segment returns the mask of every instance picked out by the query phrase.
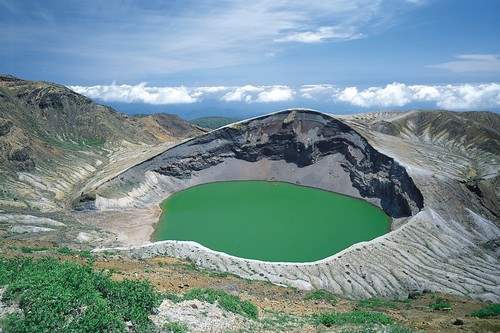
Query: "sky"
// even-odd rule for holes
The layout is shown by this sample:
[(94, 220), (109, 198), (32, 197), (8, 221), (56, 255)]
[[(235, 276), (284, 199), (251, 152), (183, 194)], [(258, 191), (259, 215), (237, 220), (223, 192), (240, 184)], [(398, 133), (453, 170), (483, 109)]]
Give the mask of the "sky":
[(50, 81), (62, 84), (101, 103), (112, 105), (120, 111), (131, 113), (172, 112), (190, 118), (207, 115), (250, 116), (292, 107), (306, 107), (334, 113), (344, 113), (421, 108), (432, 109), (500, 111), (500, 1), (496, 0), (300, 0), (184, 0), (146, 1), (0, 0), (0, 73), (11, 74), (25, 79)]

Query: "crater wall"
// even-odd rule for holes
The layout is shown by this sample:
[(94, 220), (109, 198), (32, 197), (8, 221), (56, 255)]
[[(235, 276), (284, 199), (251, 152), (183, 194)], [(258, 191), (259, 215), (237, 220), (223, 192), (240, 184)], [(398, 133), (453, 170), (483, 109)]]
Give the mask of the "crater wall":
[(97, 192), (95, 204), (97, 209), (110, 209), (132, 207), (145, 207), (159, 202), (175, 191), (197, 184), (214, 181), (249, 179), (254, 180), (280, 180), (329, 190), (365, 199), (379, 206), (389, 215), (395, 218), (408, 217), (418, 212), (423, 206), (423, 197), (406, 170), (391, 158), (378, 152), (357, 132), (341, 121), (317, 112), (306, 110), (292, 110), (278, 113), (227, 126), (179, 145), (132, 168), (101, 187)]

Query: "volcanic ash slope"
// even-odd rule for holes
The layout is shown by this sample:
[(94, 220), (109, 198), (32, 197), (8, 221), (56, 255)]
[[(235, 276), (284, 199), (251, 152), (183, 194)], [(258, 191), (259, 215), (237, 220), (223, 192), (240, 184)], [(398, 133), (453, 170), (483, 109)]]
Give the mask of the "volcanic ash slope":
[[(486, 129), (477, 119), (471, 120), (488, 142), (463, 143), (468, 134), (457, 133), (440, 128), (438, 134), (428, 118), (442, 115), (438, 112), (420, 121), (410, 119), (399, 123), (408, 114), (370, 115), (340, 118), (308, 110), (287, 110), (227, 126), (179, 145), (135, 166), (98, 188), (96, 192), (95, 208), (99, 211), (121, 209), (150, 209), (175, 192), (194, 185), (214, 181), (248, 179), (286, 181), (333, 191), (365, 199), (380, 207), (394, 219), (393, 232), (372, 241), (356, 244), (340, 253), (317, 262), (299, 264), (266, 262), (243, 259), (212, 251), (192, 242), (166, 241), (118, 249), (136, 257), (170, 255), (191, 259), (200, 266), (233, 273), (248, 278), (266, 280), (305, 289), (322, 288), (353, 298), (382, 297), (406, 297), (409, 293), (427, 290), (459, 294), (482, 300), (500, 301), (500, 273), (497, 192), (499, 156), (492, 148), (498, 141), (498, 132), (490, 126)], [(386, 128), (399, 129), (388, 134)], [(468, 124), (464, 119), (453, 120)], [(384, 121), (383, 126), (374, 123)]]

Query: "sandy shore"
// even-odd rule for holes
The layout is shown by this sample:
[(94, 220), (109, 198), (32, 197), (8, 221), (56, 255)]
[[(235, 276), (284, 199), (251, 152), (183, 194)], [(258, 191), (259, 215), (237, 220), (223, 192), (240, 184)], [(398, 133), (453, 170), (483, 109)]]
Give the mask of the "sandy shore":
[(96, 211), (76, 213), (75, 217), (82, 223), (88, 225), (92, 225), (100, 229), (111, 233), (115, 235), (115, 239), (109, 241), (127, 246), (142, 245), (150, 242), (154, 229), (155, 224), (158, 222), (162, 211), (159, 206), (154, 206), (150, 208), (132, 209), (117, 211)]

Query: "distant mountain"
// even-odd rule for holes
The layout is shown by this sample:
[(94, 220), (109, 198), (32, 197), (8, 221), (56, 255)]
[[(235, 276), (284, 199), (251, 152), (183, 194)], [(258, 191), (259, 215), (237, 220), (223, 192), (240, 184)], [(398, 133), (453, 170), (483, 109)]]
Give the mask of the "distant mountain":
[(190, 121), (191, 123), (201, 127), (203, 128), (214, 129), (233, 123), (240, 120), (241, 119), (234, 118), (215, 116), (211, 117), (202, 117), (194, 119)]
[(191, 137), (196, 136), (205, 132), (206, 131), (202, 129), (197, 125), (183, 119), (177, 115), (164, 113), (155, 113), (157, 114), (143, 115), (141, 114), (132, 116), (135, 119), (151, 132), (155, 134), (157, 137), (166, 138), (174, 138)]

